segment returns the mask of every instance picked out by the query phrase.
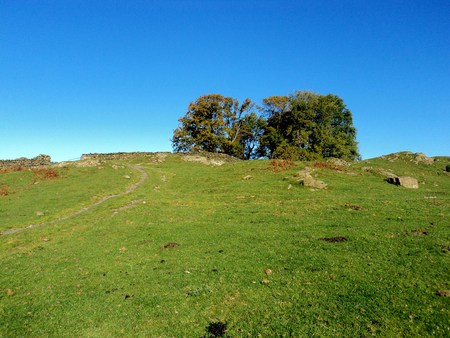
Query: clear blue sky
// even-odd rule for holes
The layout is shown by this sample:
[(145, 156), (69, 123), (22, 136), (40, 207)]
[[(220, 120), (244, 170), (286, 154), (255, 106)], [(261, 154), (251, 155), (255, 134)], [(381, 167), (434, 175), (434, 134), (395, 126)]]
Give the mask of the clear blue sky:
[(258, 103), (267, 96), (289, 94), (297, 90), (309, 90), (323, 94), (333, 93), (341, 97), (353, 114), (360, 151), (364, 159), (405, 149), (435, 155), (450, 155), (450, 0), (444, 0), (202, 0), (0, 0), (0, 158), (7, 159), (48, 153), (56, 161), (68, 160), (90, 152), (141, 151), (171, 151), (170, 139), (180, 117), (185, 114), (188, 104), (202, 94), (217, 93), (242, 100), (248, 97)]

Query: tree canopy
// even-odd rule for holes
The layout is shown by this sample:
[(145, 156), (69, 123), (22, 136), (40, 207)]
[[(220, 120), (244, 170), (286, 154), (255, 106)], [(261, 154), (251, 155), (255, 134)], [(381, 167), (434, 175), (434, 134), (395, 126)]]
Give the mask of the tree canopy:
[(201, 96), (195, 101), (190, 103), (188, 110), (184, 117), (179, 119), (180, 125), (174, 132), (172, 142), (174, 151), (205, 151), (219, 153), (223, 153), (245, 159), (250, 159), (255, 153), (257, 148), (255, 145), (256, 140), (262, 126), (261, 118), (254, 113), (254, 104), (250, 99), (246, 99), (241, 105), (236, 99), (229, 97), (225, 97), (219, 94), (210, 94)]
[(245, 159), (261, 157), (300, 160), (310, 160), (322, 158), (334, 157), (349, 160), (355, 160), (359, 158), (356, 140), (356, 130), (353, 125), (352, 115), (341, 98), (333, 94), (322, 95), (304, 91), (299, 91), (289, 96), (272, 96), (264, 99), (261, 107), (257, 107), (250, 99), (245, 99), (243, 103), (239, 104), (238, 100), (218, 94), (201, 95), (196, 101), (191, 102), (184, 117), (179, 119), (180, 124), (174, 132), (172, 142), (174, 151), (203, 151), (223, 153)]
[(351, 112), (346, 107), (342, 99), (335, 95), (321, 95), (303, 91), (299, 91), (289, 96), (275, 96), (264, 99), (262, 110), (267, 118), (267, 122), (261, 139), (259, 153), (270, 158), (284, 158), (306, 160), (334, 157), (349, 160), (354, 160), (359, 158), (356, 140), (356, 130), (353, 125)]

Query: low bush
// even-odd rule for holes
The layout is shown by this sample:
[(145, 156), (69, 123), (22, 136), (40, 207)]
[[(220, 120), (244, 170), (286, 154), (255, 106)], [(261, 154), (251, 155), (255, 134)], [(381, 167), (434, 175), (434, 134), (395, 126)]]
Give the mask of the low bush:
[(41, 168), (37, 169), (34, 169), (33, 172), (35, 176), (35, 179), (45, 180), (54, 179), (58, 177), (59, 176), (58, 172), (54, 169), (50, 168)]
[(270, 170), (274, 171), (275, 172), (281, 172), (289, 170), (295, 165), (295, 162), (294, 162), (290, 160), (279, 160), (273, 159), (272, 161), (271, 159), (269, 166)]
[(22, 171), (26, 170), (26, 168), (22, 166), (11, 166), (13, 167), (9, 167), (1, 169), (0, 170), (0, 174), (5, 173), (15, 172)]

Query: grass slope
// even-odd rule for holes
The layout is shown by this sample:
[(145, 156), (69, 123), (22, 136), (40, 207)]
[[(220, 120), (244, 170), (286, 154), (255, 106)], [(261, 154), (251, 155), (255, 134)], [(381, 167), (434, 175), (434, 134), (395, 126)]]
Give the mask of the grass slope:
[[(229, 163), (219, 167), (183, 161), (179, 155), (169, 155), (163, 163), (154, 163), (145, 158), (131, 161), (145, 169), (149, 176), (148, 180), (131, 194), (111, 199), (72, 219), (38, 227), (0, 237), (0, 336), (41, 336), (70, 337), (141, 336), (208, 337), (207, 326), (215, 322), (227, 323), (228, 337), (261, 336), (331, 337), (348, 336), (450, 336), (450, 298), (439, 296), (437, 291), (450, 289), (449, 266), (450, 226), (450, 177), (444, 171), (446, 158), (429, 165), (379, 159), (355, 164), (343, 171), (320, 168), (313, 173), (328, 184), (328, 189), (315, 191), (299, 185), (294, 178), (296, 172), (311, 164), (299, 163), (285, 172), (273, 172), (268, 161), (256, 161)], [(101, 167), (59, 169), (59, 178), (34, 184), (31, 172), (0, 174), (0, 186), (9, 185), (9, 195), (0, 197), (0, 230), (56, 220), (105, 196), (122, 192), (140, 176), (127, 166), (130, 162), (104, 162)], [(411, 190), (387, 184), (380, 175), (360, 170), (364, 166), (380, 167), (420, 179), (420, 189)], [(345, 242), (327, 242), (319, 239), (338, 236), (347, 237)], [(174, 247), (162, 248), (169, 243), (178, 243)], [(36, 211), (43, 211), (45, 216), (37, 216)]]

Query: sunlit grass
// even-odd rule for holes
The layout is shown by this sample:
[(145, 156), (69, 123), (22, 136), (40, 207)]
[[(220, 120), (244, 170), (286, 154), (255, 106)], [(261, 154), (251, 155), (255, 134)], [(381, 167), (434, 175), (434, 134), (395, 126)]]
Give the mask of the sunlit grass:
[[(272, 172), (268, 161), (230, 163), (217, 167), (185, 162), (175, 155), (160, 164), (136, 160), (149, 173), (149, 179), (132, 194), (112, 199), (73, 219), (0, 237), (0, 336), (183, 336), (194, 337), (207, 336), (206, 327), (213, 322), (227, 323), (229, 337), (250, 336), (444, 336), (450, 334), (448, 298), (436, 295), (436, 291), (450, 289), (448, 268), (450, 255), (446, 249), (450, 245), (449, 206), (450, 177), (442, 173), (438, 164), (429, 166), (398, 162), (379, 161), (368, 165), (379, 165), (397, 172), (424, 178), (418, 191), (389, 185), (378, 176), (360, 171), (361, 163), (348, 168), (354, 175), (323, 168), (314, 173), (328, 184), (328, 189), (313, 191), (298, 184), (293, 176), (308, 164), (298, 163), (286, 172)], [(0, 178), (18, 192), (1, 198), (1, 225), (19, 226), (35, 219), (35, 210), (54, 210), (51, 215), (62, 215), (74, 206), (85, 205), (102, 196), (123, 191), (131, 180), (137, 181), (139, 174), (126, 169), (115, 170), (109, 165), (100, 170), (96, 168), (74, 168), (62, 173), (60, 179), (29, 187), (30, 173), (24, 172)], [(52, 196), (63, 191), (66, 199), (56, 202), (36, 196)], [(16, 219), (12, 213), (22, 209), (33, 215)], [(325, 242), (320, 238), (345, 237), (343, 242)], [(172, 248), (162, 249), (167, 243), (178, 243)], [(113, 212), (125, 205), (132, 206), (117, 213)], [(21, 207), (41, 203), (38, 207)]]

